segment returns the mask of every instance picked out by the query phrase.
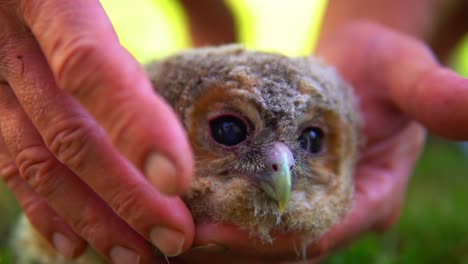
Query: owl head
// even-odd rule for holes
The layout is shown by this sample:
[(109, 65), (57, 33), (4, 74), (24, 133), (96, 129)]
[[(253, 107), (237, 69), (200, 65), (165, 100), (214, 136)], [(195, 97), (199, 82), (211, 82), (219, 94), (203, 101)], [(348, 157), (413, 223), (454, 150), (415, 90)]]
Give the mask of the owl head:
[(155, 87), (175, 109), (185, 127), (195, 155), (196, 165), (196, 174), (190, 190), (183, 197), (196, 219), (232, 222), (267, 239), (271, 230), (302, 232), (318, 236), (338, 220), (346, 211), (349, 206), (353, 189), (352, 174), (357, 155), (359, 120), (352, 91), (339, 77), (333, 69), (312, 58), (290, 58), (276, 54), (247, 51), (237, 45), (227, 47), (199, 49), (183, 53), (151, 66), (149, 71)]

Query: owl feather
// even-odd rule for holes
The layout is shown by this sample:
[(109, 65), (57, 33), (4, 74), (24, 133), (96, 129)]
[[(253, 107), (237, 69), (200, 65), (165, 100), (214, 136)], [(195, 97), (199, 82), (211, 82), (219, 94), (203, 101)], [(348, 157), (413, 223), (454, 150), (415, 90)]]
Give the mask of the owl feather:
[[(227, 222), (238, 226), (265, 242), (270, 242), (272, 232), (295, 233), (311, 241), (318, 238), (345, 215), (351, 204), (353, 192), (353, 169), (357, 159), (360, 139), (359, 130), (359, 118), (352, 90), (338, 75), (333, 68), (312, 57), (291, 58), (273, 53), (248, 51), (238, 44), (185, 51), (163, 60), (147, 65), (147, 73), (155, 89), (174, 109), (186, 129), (195, 157), (195, 176), (188, 191), (182, 197), (196, 221)], [(30, 258), (42, 263), (71, 263), (57, 256), (53, 262), (50, 255), (51, 248), (23, 221), (19, 228), (15, 246), (23, 255), (27, 252), (33, 252)]]

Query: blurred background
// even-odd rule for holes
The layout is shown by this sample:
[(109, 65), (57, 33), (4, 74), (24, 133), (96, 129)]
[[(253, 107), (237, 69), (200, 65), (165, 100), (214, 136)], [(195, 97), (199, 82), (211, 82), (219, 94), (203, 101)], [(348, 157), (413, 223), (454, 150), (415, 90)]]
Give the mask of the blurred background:
[(468, 263), (468, 152), (462, 148), (459, 144), (431, 136), (428, 140), (425, 150), (417, 164), (415, 171), (408, 186), (407, 195), (399, 222), (390, 230), (382, 234), (369, 234), (354, 242), (348, 247), (332, 255), (325, 263), (331, 264), (352, 263)]
[[(335, 264), (342, 263), (468, 263), (468, 143), (452, 142), (430, 135), (424, 152), (418, 162), (408, 187), (407, 196), (399, 222), (391, 230), (381, 234), (368, 234), (357, 240), (347, 247), (333, 254), (325, 263)], [(326, 5), (326, 0), (295, 0), (293, 5), (278, 5), (279, 1), (269, 1), (266, 5), (264, 0), (226, 0), (227, 5), (231, 8), (238, 23), (237, 28), (240, 42), (250, 48), (280, 52), (290, 55), (307, 55), (314, 45), (319, 32), (321, 19)], [(113, 23), (123, 45), (142, 63), (169, 55), (179, 50), (190, 47), (190, 34), (186, 26), (187, 20), (180, 5), (171, 0), (133, 0), (130, 7), (127, 0), (100, 0)], [(0, 264), (12, 263), (7, 246), (8, 236), (20, 211), (16, 202), (4, 185), (0, 182)], [(468, 37), (466, 37), (448, 57), (449, 66), (464, 76), (468, 76)], [(284, 19), (276, 17), (280, 13), (294, 14), (285, 27)], [(316, 10), (315, 16), (310, 16), (310, 10)], [(254, 5), (247, 6), (248, 1)]]

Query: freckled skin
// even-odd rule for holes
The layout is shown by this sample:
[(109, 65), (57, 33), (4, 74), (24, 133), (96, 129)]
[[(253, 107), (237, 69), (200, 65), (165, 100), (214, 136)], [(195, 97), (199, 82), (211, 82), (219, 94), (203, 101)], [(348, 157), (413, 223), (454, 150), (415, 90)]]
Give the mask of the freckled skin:
[[(313, 58), (290, 58), (275, 54), (245, 51), (242, 47), (233, 45), (187, 51), (148, 66), (147, 71), (156, 91), (172, 105), (183, 123), (191, 142), (196, 162), (195, 176), (189, 191), (182, 196), (197, 222), (203, 220), (231, 222), (250, 232), (266, 242), (271, 241), (270, 232), (298, 232), (310, 241), (316, 239), (342, 218), (350, 207), (353, 191), (353, 169), (356, 162), (359, 143), (359, 118), (355, 100), (349, 86), (341, 80), (334, 70)], [(210, 135), (210, 120), (222, 114), (230, 114), (238, 117), (247, 123), (247, 136), (244, 141), (232, 147), (221, 146)], [(270, 194), (262, 187), (262, 183), (271, 183), (276, 169), (272, 170), (272, 162), (286, 162), (290, 179), (290, 191), (284, 210), (280, 211), (276, 193)], [(307, 127), (319, 127), (324, 133), (323, 149), (320, 153), (312, 154), (299, 145), (298, 138)], [(69, 263), (60, 258), (46, 260), (37, 255), (37, 248), (44, 248), (43, 242), (15, 245), (24, 252), (29, 246), (36, 255), (31, 257), (41, 263)], [(35, 232), (29, 232), (30, 241), (37, 240)], [(25, 223), (17, 229), (24, 235)]]

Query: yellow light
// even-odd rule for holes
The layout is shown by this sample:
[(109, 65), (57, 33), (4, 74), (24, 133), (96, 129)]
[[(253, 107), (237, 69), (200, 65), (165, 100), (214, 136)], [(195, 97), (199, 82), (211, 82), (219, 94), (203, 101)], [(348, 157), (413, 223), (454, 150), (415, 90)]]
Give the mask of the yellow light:
[(318, 36), (323, 16), (327, 2), (326, 0), (292, 0), (288, 1), (282, 0), (226, 0), (226, 2), (232, 9), (237, 22), (238, 35), (240, 42), (250, 49), (279, 52), (291, 56), (302, 56), (310, 54), (314, 49)]
[(141, 62), (146, 62), (153, 59), (164, 57), (182, 49), (188, 48), (190, 44), (189, 30), (186, 26), (186, 20), (182, 8), (177, 1), (169, 0), (100, 0), (113, 25), (122, 44), (126, 48)]
[(465, 77), (468, 77), (468, 33), (464, 38), (463, 40), (458, 46), (452, 57), (452, 64), (454, 69), (461, 75)]
[[(322, 19), (326, 6), (327, 0), (224, 0), (231, 9), (236, 21), (238, 37), (239, 42), (243, 44), (249, 49), (278, 52), (291, 56), (302, 56), (310, 54), (313, 50), (317, 41)], [(190, 44), (190, 36), (186, 18), (183, 9), (177, 1), (169, 0), (100, 0), (109, 17), (112, 22), (122, 44), (141, 62), (145, 62), (167, 56), (177, 51), (188, 48)]]

